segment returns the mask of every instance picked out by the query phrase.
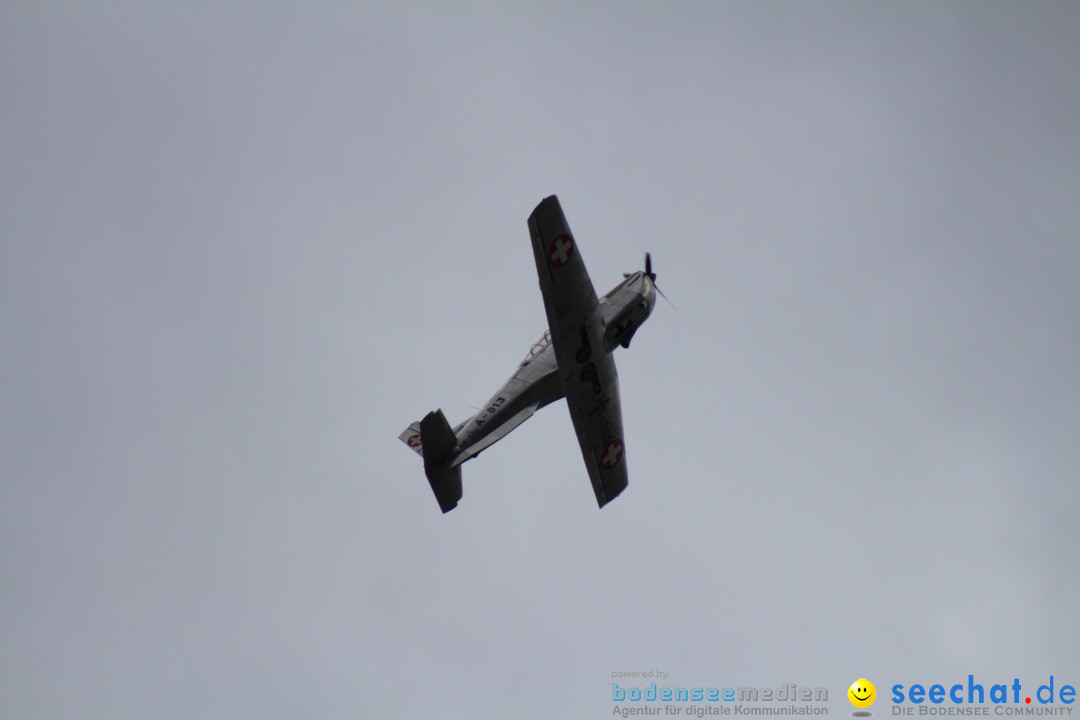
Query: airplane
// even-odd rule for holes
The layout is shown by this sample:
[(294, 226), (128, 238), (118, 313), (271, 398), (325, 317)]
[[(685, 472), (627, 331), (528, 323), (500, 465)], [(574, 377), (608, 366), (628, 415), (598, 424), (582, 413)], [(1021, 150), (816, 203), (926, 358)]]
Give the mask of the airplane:
[(455, 508), (462, 497), (461, 465), (513, 431), (541, 408), (565, 397), (598, 506), (602, 508), (620, 494), (628, 485), (618, 377), (612, 353), (618, 347), (628, 348), (636, 331), (652, 313), (657, 289), (649, 253), (645, 255), (645, 270), (624, 274), (624, 280), (598, 299), (575, 241), (556, 196), (544, 198), (527, 219), (549, 329), (535, 342), (510, 378), (473, 416), (451, 428), (441, 409), (433, 410), (420, 421), (411, 423), (398, 437), (423, 458), (427, 478), (443, 514)]

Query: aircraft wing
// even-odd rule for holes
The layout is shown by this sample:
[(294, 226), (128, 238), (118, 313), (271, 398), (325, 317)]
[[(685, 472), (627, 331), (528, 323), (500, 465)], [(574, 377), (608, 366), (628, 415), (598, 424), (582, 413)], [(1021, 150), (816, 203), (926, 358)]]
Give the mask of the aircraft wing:
[(528, 219), (535, 260), (560, 378), (584, 461), (600, 508), (615, 497), (628, 485), (617, 373), (612, 355), (604, 350), (602, 316), (596, 294), (557, 198), (552, 195), (541, 202)]

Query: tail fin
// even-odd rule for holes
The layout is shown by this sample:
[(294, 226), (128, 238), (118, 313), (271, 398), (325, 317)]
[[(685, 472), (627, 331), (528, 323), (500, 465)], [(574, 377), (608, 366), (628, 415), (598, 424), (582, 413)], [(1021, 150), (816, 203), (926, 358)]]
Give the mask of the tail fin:
[(420, 424), (419, 421), (414, 421), (399, 435), (399, 439), (412, 449), (422, 457), (423, 455)]
[(461, 465), (449, 467), (457, 441), (454, 432), (440, 409), (429, 413), (418, 423), (413, 423), (398, 437), (407, 445), (423, 456), (426, 474), (441, 510), (445, 513), (453, 509), (462, 496)]

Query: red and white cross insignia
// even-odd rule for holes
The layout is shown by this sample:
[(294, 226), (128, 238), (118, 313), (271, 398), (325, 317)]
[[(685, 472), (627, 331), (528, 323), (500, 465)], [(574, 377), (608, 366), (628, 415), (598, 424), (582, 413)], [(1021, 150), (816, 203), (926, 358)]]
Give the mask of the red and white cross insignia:
[(409, 447), (416, 448), (421, 446), (421, 436), (418, 434), (412, 434), (407, 440), (407, 444)]
[(601, 467), (605, 470), (610, 470), (618, 464), (623, 455), (623, 442), (617, 438), (610, 441), (606, 446), (600, 458), (601, 462)]
[(574, 246), (572, 237), (566, 233), (557, 237), (550, 245), (548, 251), (549, 260), (554, 267), (558, 268), (563, 266), (572, 258), (574, 251)]

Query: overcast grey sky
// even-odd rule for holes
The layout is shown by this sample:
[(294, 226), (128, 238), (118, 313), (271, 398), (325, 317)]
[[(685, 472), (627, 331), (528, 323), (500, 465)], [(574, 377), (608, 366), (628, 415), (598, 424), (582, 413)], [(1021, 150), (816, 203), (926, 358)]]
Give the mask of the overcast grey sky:
[[(12, 718), (608, 718), (612, 671), (662, 668), (677, 685), (828, 686), (834, 717), (848, 713), (844, 689), (862, 675), (878, 684), (881, 716), (894, 683), (1080, 681), (1080, 371), (1080, 7), (1075, 3), (599, 3), (4, 3), (0, 51), (0, 715)], [(395, 435), (436, 406), (456, 423), (498, 387), (545, 327), (525, 219), (543, 196), (558, 193), (597, 290), (607, 290), (651, 252), (660, 285), (679, 309), (661, 303), (628, 351), (618, 351), (631, 486), (614, 504), (597, 511), (564, 404), (554, 405), (464, 468), (464, 501), (442, 517), (417, 459)]]

